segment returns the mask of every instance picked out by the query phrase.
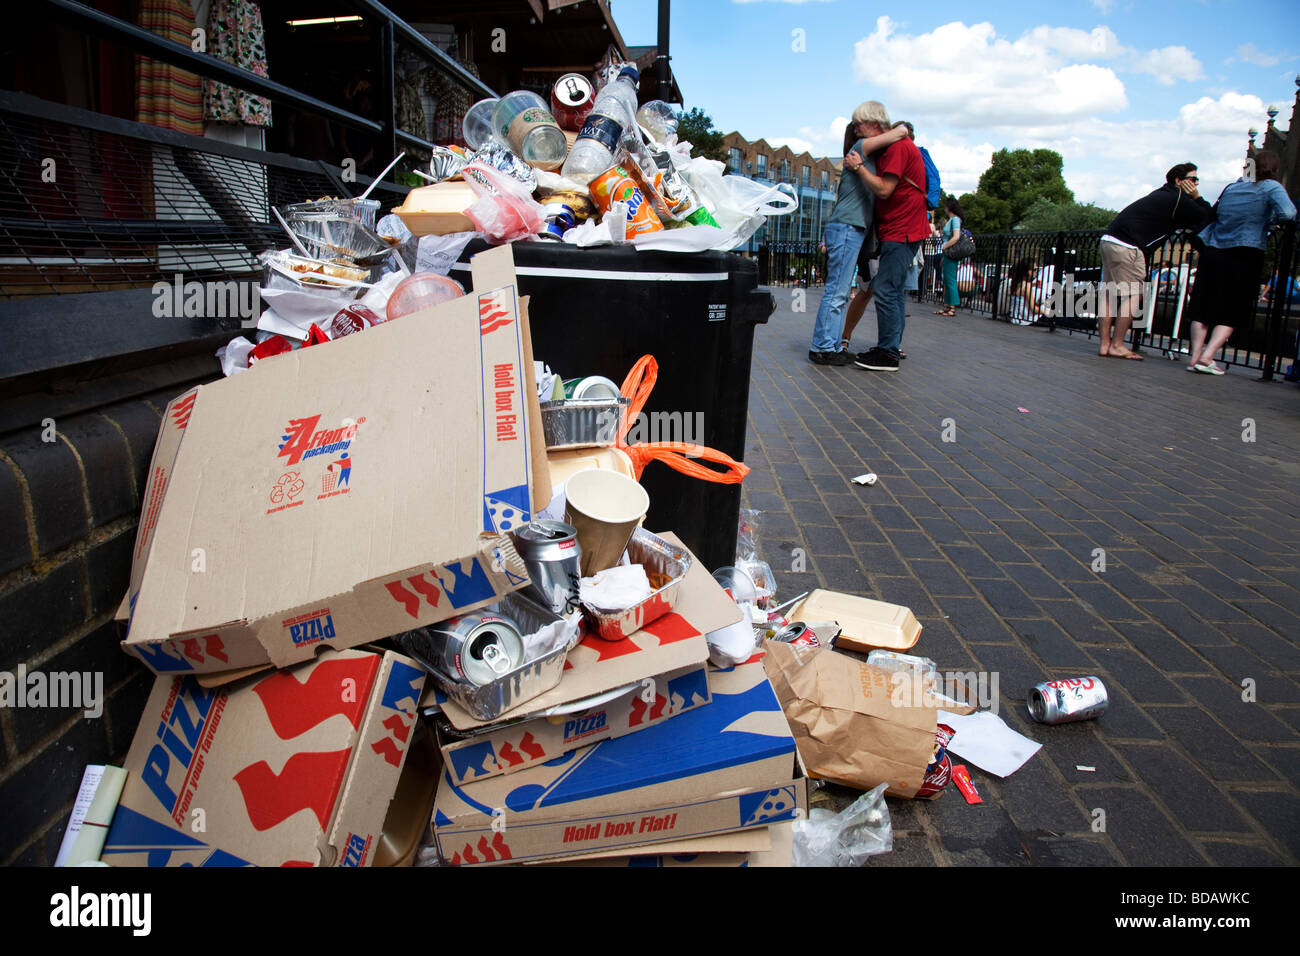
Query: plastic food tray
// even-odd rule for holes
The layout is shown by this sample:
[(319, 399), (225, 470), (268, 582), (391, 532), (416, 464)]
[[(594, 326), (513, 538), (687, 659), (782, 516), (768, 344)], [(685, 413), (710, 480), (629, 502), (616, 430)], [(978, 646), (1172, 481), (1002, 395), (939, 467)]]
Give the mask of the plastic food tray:
[(667, 583), (637, 604), (623, 611), (605, 612), (594, 610), (584, 605), (583, 612), (589, 626), (602, 638), (609, 641), (620, 641), (673, 610), (681, 581), (689, 569), (693, 560), (689, 550), (673, 544), (641, 528), (637, 528), (629, 542), (627, 553), (631, 563), (644, 565), (647, 575), (658, 574), (668, 579)]

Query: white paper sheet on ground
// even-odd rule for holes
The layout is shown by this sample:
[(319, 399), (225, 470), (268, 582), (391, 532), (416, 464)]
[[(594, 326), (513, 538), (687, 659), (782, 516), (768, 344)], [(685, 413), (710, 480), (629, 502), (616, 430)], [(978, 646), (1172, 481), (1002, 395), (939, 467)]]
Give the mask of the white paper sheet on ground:
[(940, 709), (937, 721), (954, 728), (955, 734), (946, 749), (985, 771), (1000, 777), (1007, 777), (1022, 767), (1042, 746), (1008, 727), (1002, 719), (989, 711), (981, 711), (965, 716)]

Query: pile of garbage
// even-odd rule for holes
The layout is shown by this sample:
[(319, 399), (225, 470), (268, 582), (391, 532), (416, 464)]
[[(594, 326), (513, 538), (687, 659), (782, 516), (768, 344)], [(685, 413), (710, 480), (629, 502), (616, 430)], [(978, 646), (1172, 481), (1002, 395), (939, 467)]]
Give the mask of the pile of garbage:
[(366, 193), (357, 199), (319, 198), (273, 210), (292, 246), (264, 254), (263, 309), (254, 339), (237, 338), (217, 352), (225, 375), (233, 375), (268, 357), (335, 340), (464, 294), (464, 287), (446, 275), (471, 240), (479, 236), (491, 243), (555, 242), (581, 248), (613, 244), (685, 252), (733, 249), (750, 238), (769, 217), (797, 211), (798, 197), (788, 184), (769, 185), (726, 174), (723, 163), (691, 154), (691, 143), (678, 141), (674, 110), (659, 100), (638, 107), (636, 67), (614, 63), (591, 78), (571, 73), (557, 80), (548, 105), (537, 93), (521, 90), (474, 104), (464, 118), (464, 137), (472, 148), (434, 147), (428, 171), (417, 170), (431, 185), (411, 189), (402, 204), (377, 220), (381, 204)]

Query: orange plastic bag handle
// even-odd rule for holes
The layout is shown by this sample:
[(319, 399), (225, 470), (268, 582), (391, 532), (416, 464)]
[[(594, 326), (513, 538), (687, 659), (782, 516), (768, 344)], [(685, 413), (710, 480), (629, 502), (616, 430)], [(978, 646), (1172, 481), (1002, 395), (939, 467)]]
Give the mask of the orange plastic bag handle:
[[(631, 399), (622, 419), (616, 445), (632, 460), (635, 476), (639, 480), (645, 467), (649, 462), (657, 460), (686, 475), (705, 481), (726, 484), (740, 484), (750, 472), (749, 467), (718, 450), (695, 444), (679, 442), (657, 442), (628, 445), (625, 439), (630, 427), (630, 421), (640, 414), (657, 380), (657, 362), (652, 355), (644, 355), (634, 365), (625, 379), (620, 390), (623, 395)], [(709, 462), (721, 466), (722, 470), (706, 467), (700, 461)]]

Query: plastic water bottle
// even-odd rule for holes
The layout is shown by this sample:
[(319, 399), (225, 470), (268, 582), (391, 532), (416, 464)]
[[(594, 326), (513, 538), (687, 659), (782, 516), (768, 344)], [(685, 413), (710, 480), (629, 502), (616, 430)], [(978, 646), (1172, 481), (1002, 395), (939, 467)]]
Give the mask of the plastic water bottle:
[(617, 77), (599, 91), (591, 112), (584, 123), (576, 141), (570, 150), (561, 173), (563, 177), (584, 184), (615, 164), (620, 142), (636, 120), (638, 71), (630, 66), (622, 69)]

